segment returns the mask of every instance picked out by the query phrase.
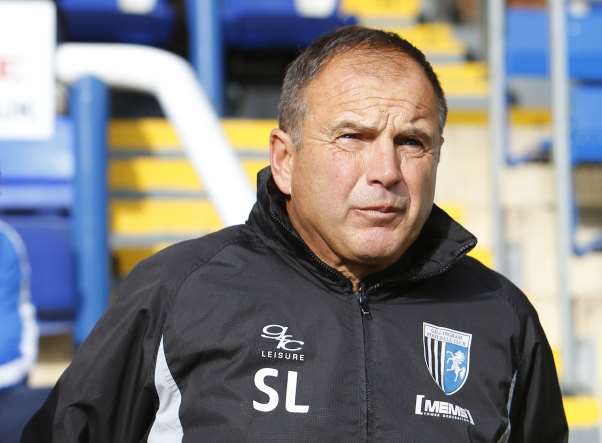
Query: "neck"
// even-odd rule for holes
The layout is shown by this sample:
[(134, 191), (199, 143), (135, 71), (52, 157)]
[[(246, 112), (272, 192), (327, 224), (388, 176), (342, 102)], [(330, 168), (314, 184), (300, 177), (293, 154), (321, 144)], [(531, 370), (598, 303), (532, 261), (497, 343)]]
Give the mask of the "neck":
[(314, 230), (308, 229), (300, 223), (293, 208), (291, 208), (288, 201), (286, 206), (290, 222), (294, 229), (314, 255), (323, 262), (340, 273), (350, 281), (354, 292), (359, 292), (361, 280), (370, 274), (385, 269), (386, 265), (371, 264), (351, 261), (337, 255), (323, 238)]

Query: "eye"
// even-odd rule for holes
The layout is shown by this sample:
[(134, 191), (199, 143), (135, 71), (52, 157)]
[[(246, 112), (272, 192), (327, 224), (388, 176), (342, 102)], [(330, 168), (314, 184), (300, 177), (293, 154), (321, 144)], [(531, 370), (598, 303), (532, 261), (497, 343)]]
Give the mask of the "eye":
[(348, 151), (358, 151), (362, 149), (365, 144), (366, 139), (366, 135), (360, 132), (344, 132), (336, 137), (336, 144), (342, 149)]
[(423, 147), (423, 143), (418, 139), (409, 137), (404, 137), (397, 140), (396, 139), (396, 144), (400, 145), (409, 146), (419, 147)]

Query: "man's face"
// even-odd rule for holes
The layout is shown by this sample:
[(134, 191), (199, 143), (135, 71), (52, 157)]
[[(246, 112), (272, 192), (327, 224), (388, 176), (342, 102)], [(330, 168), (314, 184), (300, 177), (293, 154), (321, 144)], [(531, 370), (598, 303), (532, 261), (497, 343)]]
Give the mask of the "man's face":
[(290, 193), (287, 208), (292, 224), (316, 255), (329, 264), (361, 278), (369, 273), (383, 269), (398, 260), (418, 235), (432, 208), (439, 151), (442, 139), (439, 133), (437, 100), (429, 81), (416, 63), (408, 59), (399, 60), (353, 51), (330, 61), (305, 90), (305, 112), (301, 130), (301, 145), (291, 153), (289, 186), (279, 186), (283, 192)]

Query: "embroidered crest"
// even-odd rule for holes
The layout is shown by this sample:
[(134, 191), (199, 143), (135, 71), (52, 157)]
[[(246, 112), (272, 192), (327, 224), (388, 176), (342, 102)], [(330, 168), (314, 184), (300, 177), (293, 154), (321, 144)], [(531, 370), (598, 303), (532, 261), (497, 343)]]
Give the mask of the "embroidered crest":
[(423, 335), (424, 357), (427, 368), (433, 379), (446, 395), (451, 395), (459, 391), (465, 383), (469, 374), (470, 360), (471, 334), (442, 327), (423, 322)]

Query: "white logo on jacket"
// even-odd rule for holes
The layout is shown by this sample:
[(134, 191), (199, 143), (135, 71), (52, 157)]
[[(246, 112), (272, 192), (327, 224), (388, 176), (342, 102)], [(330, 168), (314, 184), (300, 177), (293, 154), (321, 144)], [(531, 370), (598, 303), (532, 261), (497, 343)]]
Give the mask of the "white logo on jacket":
[(297, 351), (303, 350), (304, 341), (293, 339), (293, 335), (288, 333), (288, 327), (277, 324), (268, 324), (262, 330), (261, 338), (264, 338), (276, 341), (275, 350), (269, 350), (261, 349), (261, 357), (265, 359), (280, 360), (302, 361), (306, 360), (304, 354)]
[(264, 327), (262, 331), (261, 337), (271, 339), (278, 341), (276, 349), (282, 349), (286, 351), (300, 351), (304, 343), (303, 341), (297, 340), (292, 340), (293, 334), (287, 334), (288, 327), (283, 326), (276, 324), (271, 324)]
[[(304, 362), (304, 354), (299, 352), (303, 349), (304, 341), (294, 339), (292, 334), (287, 334), (289, 327), (276, 324), (268, 324), (262, 330), (261, 337), (267, 339), (276, 341), (275, 350), (267, 350), (261, 349), (261, 357), (265, 359), (278, 360), (286, 360)], [(264, 400), (267, 396), (267, 401), (261, 401), (253, 400), (252, 404), (254, 409), (261, 412), (273, 412), (278, 406), (282, 393), (279, 393), (275, 387), (269, 385), (266, 381), (267, 378), (279, 378), (279, 370), (275, 368), (261, 368), (254, 374), (254, 382), (256, 389), (262, 393)], [(288, 370), (287, 375), (286, 390), (284, 395), (285, 399), (285, 410), (290, 413), (298, 413), (307, 414), (309, 410), (309, 405), (298, 404), (296, 399), (299, 372)]]
[(433, 400), (425, 398), (425, 395), (420, 394), (416, 395), (415, 410), (415, 415), (429, 416), (449, 419), (469, 423), (474, 425), (475, 423), (470, 410), (453, 403), (439, 400)]

